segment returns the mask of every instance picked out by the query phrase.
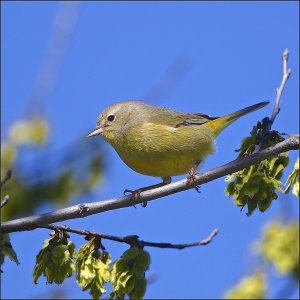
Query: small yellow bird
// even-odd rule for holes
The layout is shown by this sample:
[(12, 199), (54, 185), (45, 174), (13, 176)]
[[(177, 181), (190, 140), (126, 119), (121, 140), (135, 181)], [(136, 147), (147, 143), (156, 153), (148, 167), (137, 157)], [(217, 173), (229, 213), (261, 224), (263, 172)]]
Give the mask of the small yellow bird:
[(95, 130), (88, 135), (88, 137), (100, 135), (106, 139), (114, 148), (122, 159), (129, 167), (137, 172), (150, 176), (159, 177), (163, 178), (163, 183), (151, 186), (134, 191), (128, 190), (124, 192), (139, 192), (170, 183), (173, 176), (189, 173), (189, 182), (198, 190), (199, 186), (194, 181), (194, 176), (197, 168), (206, 156), (214, 152), (215, 139), (221, 131), (240, 117), (253, 111), (262, 108), (270, 102), (262, 102), (248, 107), (228, 115), (221, 117), (212, 117), (208, 115), (199, 113), (183, 113), (170, 109), (162, 107), (149, 105), (139, 101), (123, 101), (112, 105), (107, 108), (98, 117)]

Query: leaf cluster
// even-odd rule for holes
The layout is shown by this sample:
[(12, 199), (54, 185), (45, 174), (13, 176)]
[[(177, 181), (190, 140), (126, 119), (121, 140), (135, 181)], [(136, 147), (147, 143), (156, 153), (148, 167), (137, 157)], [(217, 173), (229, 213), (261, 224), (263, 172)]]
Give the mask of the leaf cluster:
[(298, 283), (299, 281), (299, 225), (295, 222), (291, 222), (287, 224), (280, 222), (276, 221), (269, 224), (266, 228), (263, 236), (261, 240), (258, 245), (259, 252), (263, 255), (264, 259), (273, 265), (274, 265), (278, 272), (283, 275), (291, 274)]
[(74, 269), (73, 261), (76, 255), (75, 245), (70, 241), (68, 241), (68, 234), (65, 232), (58, 231), (53, 233), (51, 239), (46, 239), (43, 247), (40, 251), (36, 257), (36, 264), (34, 268), (33, 276), (33, 280), (35, 284), (37, 284), (38, 278), (42, 275), (46, 277), (46, 283), (53, 283), (61, 284), (67, 277), (71, 277), (73, 273)]
[(258, 270), (255, 273), (248, 276), (242, 279), (236, 286), (231, 289), (226, 293), (224, 298), (227, 299), (264, 299), (266, 294), (267, 286), (266, 277), (265, 275), (262, 271)]
[(11, 244), (9, 234), (1, 234), (0, 249), (0, 265), (2, 265), (4, 263), (5, 257), (6, 256), (12, 261), (18, 264), (19, 264), (19, 262), (16, 254)]
[(122, 257), (115, 261), (112, 266), (111, 270), (111, 282), (113, 287), (113, 291), (110, 295), (110, 299), (114, 298), (123, 299), (126, 294), (128, 295), (130, 299), (142, 299), (146, 291), (147, 282), (145, 278), (145, 271), (148, 270), (150, 263), (150, 256), (148, 252), (144, 250), (137, 247), (133, 246), (122, 255)]
[(126, 295), (131, 299), (142, 299), (146, 291), (147, 281), (145, 278), (145, 273), (148, 269), (150, 265), (150, 256), (148, 252), (135, 246), (131, 246), (128, 250), (124, 252), (120, 258), (111, 263), (111, 258), (109, 252), (105, 250), (100, 238), (90, 235), (86, 236), (87, 243), (81, 246), (76, 256), (75, 244), (68, 240), (69, 236), (66, 232), (57, 230), (53, 233), (51, 238), (46, 240), (43, 247), (36, 257), (36, 263), (33, 274), (33, 280), (36, 284), (40, 276), (46, 277), (46, 284), (51, 283), (61, 284), (67, 278), (72, 276), (75, 270), (78, 285), (81, 286), (83, 291), (89, 291), (90, 295), (95, 299), (99, 299), (103, 294), (107, 292), (107, 284), (111, 284), (112, 290), (108, 297), (111, 299), (123, 299)]
[(91, 236), (89, 238), (89, 242), (82, 246), (79, 250), (78, 255), (76, 259), (76, 274), (77, 283), (81, 286), (83, 291), (89, 290), (92, 297), (96, 299), (100, 298), (102, 294), (106, 292), (105, 283), (110, 281), (110, 277), (109, 266), (111, 259), (109, 254), (102, 246), (99, 238)]
[(299, 198), (299, 158), (298, 158), (295, 163), (294, 168), (288, 178), (285, 184), (286, 188), (284, 191), (286, 194), (289, 193), (290, 190), (293, 185), (292, 193)]
[[(50, 135), (50, 125), (44, 116), (34, 116), (28, 119), (16, 121), (8, 131), (6, 139), (1, 146), (1, 179), (9, 168), (13, 175), (10, 180), (6, 183), (2, 190), (2, 194), (8, 194), (13, 201), (1, 211), (1, 216), (3, 220), (8, 220), (26, 214), (31, 214), (40, 206), (47, 202), (62, 206), (66, 206), (69, 201), (89, 192), (98, 185), (102, 177), (103, 163), (103, 153), (101, 149), (102, 143), (100, 139), (87, 140), (83, 143), (82, 139), (68, 147), (59, 151), (48, 150), (47, 145)], [(31, 156), (35, 153), (32, 163), (28, 164), (24, 157)]]
[[(282, 178), (284, 169), (288, 166), (289, 162), (288, 152), (284, 152), (277, 156), (264, 160), (258, 164), (254, 165), (232, 174), (226, 177), (225, 181), (231, 181), (226, 188), (226, 196), (233, 196), (234, 203), (239, 207), (244, 208), (246, 205), (248, 209), (247, 215), (251, 215), (257, 207), (262, 213), (269, 208), (273, 200), (277, 200), (278, 196), (277, 191), (283, 192), (281, 178)], [(249, 136), (242, 141), (241, 148), (236, 151), (239, 152), (239, 157), (249, 156), (253, 153), (262, 139), (264, 139), (263, 149), (270, 146), (272, 146), (285, 139), (277, 131), (271, 131), (265, 138), (265, 133), (269, 119), (265, 118), (255, 126), (253, 128)]]

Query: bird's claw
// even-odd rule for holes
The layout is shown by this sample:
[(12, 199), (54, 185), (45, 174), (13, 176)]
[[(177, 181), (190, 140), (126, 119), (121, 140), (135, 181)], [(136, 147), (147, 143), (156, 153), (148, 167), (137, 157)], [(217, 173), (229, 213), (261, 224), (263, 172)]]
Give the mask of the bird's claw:
[(187, 181), (188, 185), (189, 185), (193, 186), (195, 190), (199, 193), (200, 193), (200, 185), (195, 181), (195, 177), (196, 173), (194, 172), (189, 172), (189, 176), (187, 177)]
[(147, 205), (147, 201), (145, 201), (141, 203), (141, 205), (144, 209)]
[(133, 190), (125, 189), (123, 193), (125, 196), (127, 193), (134, 194), (135, 191)]
[[(125, 189), (123, 193), (125, 196), (128, 193), (134, 196), (132, 201), (133, 203), (133, 205), (136, 209), (135, 203), (136, 205), (136, 203), (139, 199), (140, 198), (140, 194), (142, 191), (141, 189), (135, 190), (133, 190)], [(145, 201), (141, 203), (142, 208), (147, 206), (147, 201)]]

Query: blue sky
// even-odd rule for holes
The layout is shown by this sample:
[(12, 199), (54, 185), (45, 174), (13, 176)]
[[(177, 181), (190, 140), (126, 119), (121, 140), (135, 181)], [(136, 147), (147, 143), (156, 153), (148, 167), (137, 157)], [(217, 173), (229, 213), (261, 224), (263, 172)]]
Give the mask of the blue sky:
[[(241, 119), (225, 130), (217, 139), (217, 153), (207, 158), (202, 168), (202, 172), (232, 160), (242, 138), (246, 136), (257, 121), (271, 114), (275, 96), (275, 88), (279, 85), (282, 75), (281, 54), (286, 47), (290, 52), (289, 65), (293, 72), (283, 94), (281, 111), (273, 126), (280, 132), (297, 133), (299, 120), (299, 2), (174, 2), (90, 2), (78, 3), (78, 17), (53, 90), (43, 103), (45, 112), (52, 124), (51, 147), (58, 149), (82, 138), (82, 144), (86, 141), (84, 136), (93, 129), (99, 112), (114, 102), (127, 99), (142, 99), (163, 78), (167, 69), (177, 57), (183, 57), (193, 65), (181, 83), (170, 93), (149, 97), (148, 102), (187, 112), (200, 112), (218, 116), (229, 113), (261, 101), (270, 100), (272, 104)], [(289, 205), (298, 219), (298, 204), (293, 196), (281, 196), (266, 213), (255, 212), (250, 218), (242, 212), (224, 194), (225, 185), (224, 177), (201, 187), (201, 195), (191, 190), (151, 202), (146, 208), (128, 208), (63, 223), (71, 226), (117, 235), (138, 234), (143, 240), (178, 243), (195, 241), (204, 238), (216, 227), (220, 229), (220, 233), (210, 245), (181, 250), (148, 249), (153, 259), (148, 274), (157, 278), (149, 287), (146, 294), (146, 298), (218, 298), (244, 274), (248, 274), (258, 266), (258, 260), (253, 254), (251, 243), (258, 238), (264, 224), (281, 213), (283, 208)], [(6, 131), (13, 122), (27, 115), (29, 101), (50, 40), (54, 19), (61, 4), (57, 2), (3, 2), (1, 11), (2, 39), (2, 104), (1, 123), (3, 140)], [(13, 233), (11, 238), (21, 264), (17, 266), (6, 260), (2, 277), (2, 298), (21, 298), (46, 297), (51, 292), (61, 290), (56, 286), (46, 285), (42, 278), (36, 287), (31, 278), (36, 254), (49, 234), (47, 230), (40, 229), (31, 232)], [(110, 146), (105, 145), (107, 168), (102, 185), (97, 189), (97, 193), (79, 201), (88, 202), (102, 200), (121, 195), (125, 188), (136, 188), (156, 183), (160, 180), (138, 174), (126, 166)], [(83, 293), (74, 278), (66, 280), (62, 288), (70, 298), (86, 298), (89, 294)], [(105, 245), (115, 259), (126, 250), (126, 246), (107, 241)], [(72, 234), (72, 240), (79, 246), (85, 242), (83, 238)], [(270, 292), (275, 294), (281, 283), (270, 288)], [(290, 154), (293, 163), (297, 157), (295, 152)], [(17, 287), (13, 287), (12, 282), (17, 283)]]

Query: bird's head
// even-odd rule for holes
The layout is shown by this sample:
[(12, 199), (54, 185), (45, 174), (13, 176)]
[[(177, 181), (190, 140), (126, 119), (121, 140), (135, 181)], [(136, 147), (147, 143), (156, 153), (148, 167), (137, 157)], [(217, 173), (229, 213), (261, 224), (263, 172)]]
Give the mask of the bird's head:
[(100, 135), (104, 137), (108, 141), (111, 143), (114, 143), (115, 139), (121, 138), (131, 127), (136, 125), (141, 119), (142, 115), (141, 114), (142, 108), (145, 104), (139, 101), (124, 101), (122, 102), (116, 103), (110, 106), (106, 109), (98, 116), (96, 124), (96, 129), (87, 135), (87, 137), (91, 137)]

